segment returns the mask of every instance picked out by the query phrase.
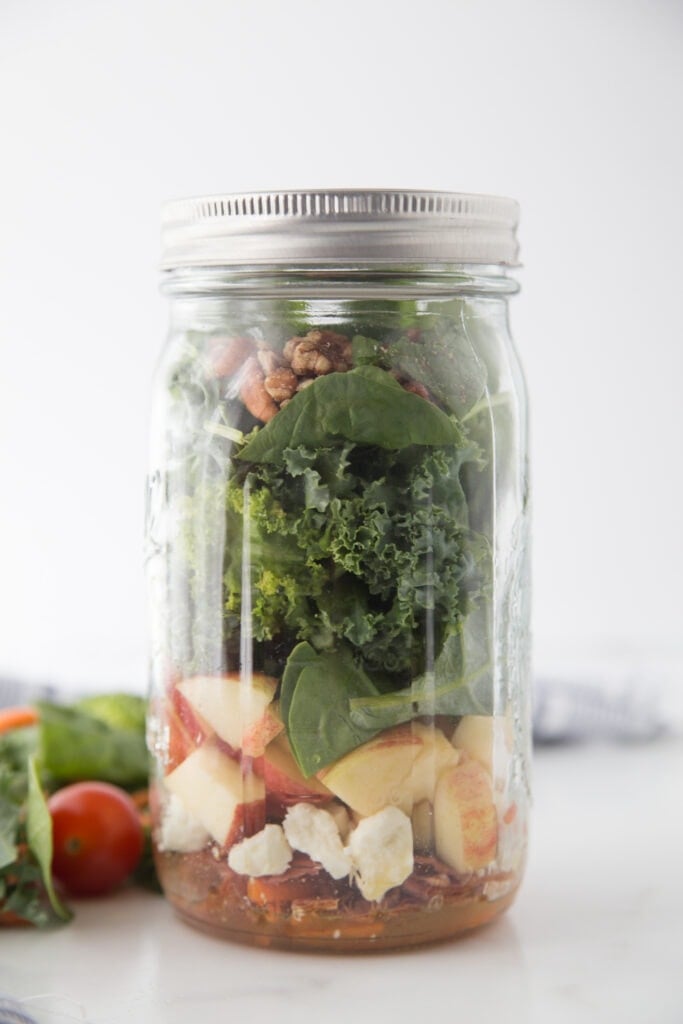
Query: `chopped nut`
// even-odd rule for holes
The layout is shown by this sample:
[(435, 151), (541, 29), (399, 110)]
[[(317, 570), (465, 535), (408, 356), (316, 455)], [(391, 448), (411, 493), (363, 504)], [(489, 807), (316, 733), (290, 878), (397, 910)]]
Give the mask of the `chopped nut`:
[(279, 356), (274, 352), (267, 348), (260, 348), (257, 352), (257, 358), (262, 369), (266, 377), (274, 372), (282, 365)]
[(240, 389), (240, 396), (249, 412), (256, 418), (267, 423), (278, 411), (278, 407), (265, 389), (263, 372), (256, 358), (252, 356), (245, 363), (243, 369), (243, 377)]
[(337, 371), (346, 371), (352, 368), (352, 343), (346, 336), (329, 331), (313, 330), (303, 337), (292, 337), (285, 345), (283, 355), (289, 362), (294, 373), (300, 376), (318, 376)]
[(250, 340), (240, 337), (223, 337), (213, 339), (208, 355), (211, 375), (217, 378), (225, 378), (233, 375), (251, 354), (253, 347)]
[(264, 383), (265, 389), (272, 399), (279, 404), (291, 398), (297, 390), (298, 379), (291, 369), (285, 367), (281, 367), (273, 370), (266, 375)]
[(308, 378), (301, 378), (298, 380), (297, 389), (296, 387), (297, 392), (301, 391), (313, 384), (315, 378), (310, 377)]

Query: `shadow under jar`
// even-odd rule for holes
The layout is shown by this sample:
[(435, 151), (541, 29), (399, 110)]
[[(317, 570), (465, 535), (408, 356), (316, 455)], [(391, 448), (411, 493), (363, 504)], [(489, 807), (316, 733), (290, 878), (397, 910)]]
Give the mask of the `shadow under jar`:
[(264, 946), (361, 951), (396, 948), (450, 937), (492, 920), (512, 902), (523, 872), (527, 829), (529, 752), (528, 507), (526, 415), (523, 379), (508, 329), (507, 300), (517, 289), (506, 268), (515, 265), (517, 205), (509, 199), (443, 193), (330, 191), (226, 196), (169, 203), (164, 213), (164, 289), (170, 300), (170, 330), (155, 390), (147, 521), (147, 562), (151, 615), (151, 694), (148, 732), (154, 767), (151, 786), (156, 864), (166, 897), (185, 920), (234, 939)]

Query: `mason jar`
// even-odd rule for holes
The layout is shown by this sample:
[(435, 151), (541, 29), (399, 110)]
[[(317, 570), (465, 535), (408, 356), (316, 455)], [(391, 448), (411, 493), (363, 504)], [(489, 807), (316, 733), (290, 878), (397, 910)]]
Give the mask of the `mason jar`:
[(264, 946), (341, 950), (384, 949), (443, 939), (489, 922), (510, 905), (520, 884), (525, 857), (529, 795), (529, 622), (527, 430), (523, 377), (508, 327), (508, 297), (515, 293), (517, 203), (509, 199), (449, 193), (372, 190), (252, 193), (171, 202), (163, 214), (163, 289), (170, 303), (170, 328), (156, 383), (148, 490), (147, 559), (151, 616), (151, 693), (148, 736), (154, 764), (151, 793), (156, 864), (165, 895), (183, 919), (231, 938)]

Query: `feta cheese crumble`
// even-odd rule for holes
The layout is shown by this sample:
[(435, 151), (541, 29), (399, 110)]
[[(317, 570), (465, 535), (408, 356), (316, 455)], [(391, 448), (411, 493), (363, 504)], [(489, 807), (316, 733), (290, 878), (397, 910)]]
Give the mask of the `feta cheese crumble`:
[(267, 824), (263, 830), (233, 846), (228, 853), (228, 865), (234, 872), (255, 877), (280, 874), (288, 868), (292, 857), (292, 850), (280, 825)]
[(410, 818), (395, 806), (388, 806), (378, 812), (362, 820), (351, 834), (347, 850), (353, 861), (356, 883), (364, 898), (370, 901), (380, 901), (388, 890), (403, 883), (413, 871), (413, 838)]
[(289, 808), (283, 823), (284, 832), (289, 843), (293, 848), (308, 854), (312, 859), (319, 862), (332, 878), (339, 879), (348, 875), (351, 870), (351, 860), (349, 854), (344, 850), (337, 823), (332, 815), (328, 811), (315, 807), (309, 803), (301, 802)]
[(180, 798), (175, 794), (169, 794), (163, 806), (160, 828), (157, 837), (157, 844), (160, 850), (187, 853), (195, 852), (203, 848), (211, 837), (200, 821), (190, 813)]

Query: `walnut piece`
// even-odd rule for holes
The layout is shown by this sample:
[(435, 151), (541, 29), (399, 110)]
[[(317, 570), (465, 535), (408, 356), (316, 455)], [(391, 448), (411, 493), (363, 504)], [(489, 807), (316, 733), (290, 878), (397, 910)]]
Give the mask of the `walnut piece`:
[(330, 331), (312, 330), (305, 337), (292, 337), (286, 344), (283, 351), (284, 358), (289, 362), (294, 373), (300, 376), (319, 376), (333, 372), (350, 370), (352, 366), (352, 345), (350, 340), (344, 336)]
[(298, 379), (292, 370), (286, 367), (281, 367), (273, 370), (266, 375), (264, 383), (265, 389), (274, 401), (279, 404), (291, 398), (296, 391), (298, 386)]

